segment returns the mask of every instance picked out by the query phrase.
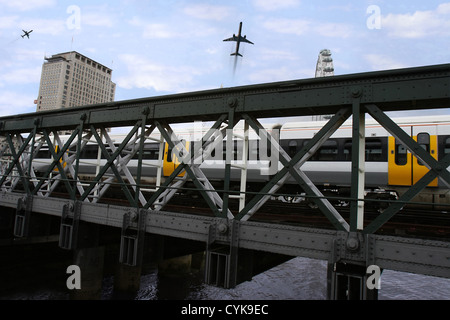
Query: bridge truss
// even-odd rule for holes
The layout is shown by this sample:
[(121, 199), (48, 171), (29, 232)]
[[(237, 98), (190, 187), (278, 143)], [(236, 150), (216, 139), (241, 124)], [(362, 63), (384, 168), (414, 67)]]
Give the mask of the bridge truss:
[[(77, 246), (77, 227), (80, 220), (123, 228), (121, 262), (133, 265), (137, 263), (137, 254), (143, 235), (148, 232), (207, 242), (209, 264), (222, 253), (214, 252), (214, 244), (220, 243), (229, 246), (226, 256), (226, 286), (235, 286), (238, 247), (328, 260), (331, 265), (342, 262), (366, 266), (373, 264), (381, 267), (450, 278), (450, 242), (382, 236), (375, 233), (432, 181), (438, 177), (445, 185), (450, 186), (450, 154), (438, 162), (386, 114), (390, 111), (450, 108), (450, 64), (424, 67), (281, 82), (147, 98), (53, 111), (11, 116), (0, 118), (0, 135), (5, 138), (0, 153), (2, 164), (0, 205), (17, 209), (14, 231), (15, 237), (26, 237), (32, 212), (61, 216), (60, 246), (70, 250)], [(281, 167), (250, 201), (245, 198), (245, 163), (242, 167), (242, 188), (237, 194), (230, 187), (232, 162), (228, 161), (224, 168), (223, 187), (218, 191), (200, 168), (202, 152), (189, 152), (182, 141), (173, 133), (173, 124), (203, 121), (213, 123), (202, 139), (202, 150), (223, 142), (213, 138), (219, 130), (229, 146), (233, 144), (233, 129), (240, 120), (245, 122), (243, 141), (248, 143), (248, 131), (252, 130), (278, 152)], [(428, 173), (372, 221), (365, 223), (364, 174), (365, 122), (366, 114), (370, 115), (429, 168)], [(350, 217), (347, 221), (302, 170), (302, 166), (347, 119), (352, 119), (352, 159)], [(333, 229), (328, 230), (252, 222), (251, 218), (288, 180), (293, 178), (331, 223)], [(285, 152), (274, 135), (261, 124), (260, 119), (324, 114), (333, 115), (323, 128), (293, 158)], [(209, 217), (164, 211), (165, 207), (186, 181), (192, 181), (212, 212)], [(143, 149), (146, 142), (156, 140), (160, 145), (157, 183), (150, 192), (142, 183)], [(96, 140), (107, 163), (99, 166), (91, 182), (79, 178), (80, 156), (90, 140)], [(166, 179), (161, 179), (164, 141), (181, 157), (189, 155)], [(120, 187), (127, 202), (126, 206), (102, 203), (103, 196), (112, 185)], [(53, 157), (42, 174), (37, 172), (36, 156), (45, 145)], [(128, 128), (124, 140), (115, 145), (108, 128)], [(239, 210), (230, 210), (230, 198), (240, 198)], [(128, 165), (133, 157), (138, 159), (136, 172), (130, 170)], [(67, 194), (63, 199), (54, 191), (63, 186)], [(60, 131), (71, 131), (70, 137), (62, 142)], [(227, 160), (232, 158), (232, 148), (227, 148)], [(218, 278), (207, 271), (207, 281)]]

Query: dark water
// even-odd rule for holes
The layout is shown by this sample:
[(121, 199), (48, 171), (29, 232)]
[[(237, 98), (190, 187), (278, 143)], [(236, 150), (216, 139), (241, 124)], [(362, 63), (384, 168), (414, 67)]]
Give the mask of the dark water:
[[(326, 300), (326, 279), (327, 263), (323, 261), (301, 258), (295, 258), (287, 262), (263, 273), (253, 277), (252, 281), (242, 283), (232, 289), (223, 289), (203, 284), (202, 280), (203, 276), (201, 272), (196, 272), (176, 277), (163, 277), (159, 275), (156, 269), (148, 269), (141, 278), (140, 288), (136, 295), (130, 298), (138, 300), (170, 300), (174, 299), (181, 300), (185, 299), (194, 300)], [(392, 271), (384, 270), (381, 279), (381, 289), (379, 295), (379, 300), (450, 300), (450, 279), (445, 279)], [(69, 300), (69, 294), (65, 287), (66, 275), (62, 273), (57, 274), (52, 272), (43, 278), (39, 276), (39, 271), (30, 266), (27, 271), (21, 270), (20, 276), (13, 279), (8, 284), (9, 288), (1, 287), (0, 294), (0, 300)], [(106, 276), (103, 281), (102, 300), (108, 300), (115, 299), (113, 288), (114, 276)], [(47, 267), (50, 271), (52, 266)]]

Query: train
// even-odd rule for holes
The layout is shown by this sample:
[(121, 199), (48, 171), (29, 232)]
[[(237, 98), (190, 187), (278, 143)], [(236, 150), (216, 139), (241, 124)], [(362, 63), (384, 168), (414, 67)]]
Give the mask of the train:
[[(365, 199), (396, 200), (430, 170), (414, 156), (381, 125), (369, 117), (366, 121), (365, 136)], [(335, 199), (337, 204), (345, 205), (349, 202), (345, 200), (350, 196), (351, 180), (352, 135), (352, 121), (348, 119), (300, 168), (325, 195)], [(274, 160), (274, 150), (262, 144), (262, 140), (251, 130), (246, 144), (244, 125), (238, 125), (234, 132), (229, 158), (231, 165), (231, 180), (233, 188), (239, 190), (243, 165), (247, 168), (245, 177), (248, 191), (259, 191), (262, 185), (271, 179), (274, 173), (271, 169), (276, 162), (279, 166), (276, 171), (281, 168), (281, 164)], [(407, 117), (393, 118), (393, 121), (416, 141), (435, 159), (439, 161), (450, 152), (450, 115)], [(158, 173), (164, 179), (171, 175), (180, 163), (180, 154), (176, 154), (157, 132), (149, 142), (145, 142), (142, 154), (134, 152), (127, 166), (132, 174), (136, 174), (137, 160), (142, 157), (142, 183), (155, 184)], [(283, 124), (264, 125), (268, 132), (274, 132), (281, 148), (292, 158), (325, 125), (326, 121), (303, 121), (299, 122), (287, 122)], [(215, 148), (202, 158), (200, 168), (211, 183), (219, 189), (223, 186), (226, 158), (227, 140), (215, 144)], [(450, 202), (450, 191), (447, 185), (436, 178), (417, 196), (413, 199), (413, 203), (440, 206), (446, 211)], [(106, 161), (93, 137), (81, 152), (79, 164), (79, 175), (86, 178), (94, 176), (98, 170)], [(194, 150), (198, 144), (198, 138), (205, 132), (205, 128), (197, 125), (192, 128), (180, 128), (175, 131), (187, 152)], [(308, 201), (300, 187), (291, 177), (279, 192), (285, 195), (278, 197), (282, 201)], [(36, 171), (45, 171), (51, 157), (48, 147), (42, 146), (35, 157), (34, 166)], [(117, 147), (126, 135), (118, 134), (110, 134), (111, 140)], [(381, 201), (375, 201), (373, 205), (380, 205)], [(127, 151), (124, 150), (122, 156), (127, 157)], [(106, 147), (111, 150), (111, 146), (105, 142)]]

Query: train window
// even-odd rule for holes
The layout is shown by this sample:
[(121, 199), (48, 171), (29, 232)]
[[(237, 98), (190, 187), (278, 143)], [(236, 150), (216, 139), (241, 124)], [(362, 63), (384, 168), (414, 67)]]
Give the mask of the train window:
[(444, 143), (444, 155), (450, 154), (450, 137), (446, 139)]
[[(386, 161), (385, 153), (383, 151), (383, 142), (381, 139), (373, 138), (367, 138), (365, 142), (365, 161), (372, 162), (381, 162)], [(344, 146), (343, 153), (344, 151), (344, 161), (351, 161), (352, 153), (352, 140), (346, 140)]]
[(347, 140), (344, 145), (344, 161), (351, 161), (352, 159), (352, 140)]
[(395, 145), (395, 163), (398, 165), (406, 165), (407, 163), (407, 150), (405, 146), (401, 144), (398, 140), (396, 140)]
[(366, 139), (365, 152), (365, 157), (366, 161), (377, 162), (382, 161), (386, 161), (383, 156), (383, 144), (381, 140), (379, 139)]
[(97, 145), (86, 145), (81, 152), (80, 157), (80, 158), (85, 159), (97, 159), (98, 153), (98, 149)]
[(51, 158), (51, 154), (48, 148), (49, 147), (41, 147), (39, 151), (36, 156), (36, 158), (40, 158), (43, 159), (41, 158), (47, 159)]
[[(144, 145), (142, 159), (147, 160), (157, 160), (159, 156), (159, 143), (154, 143), (148, 144), (148, 143)], [(139, 151), (137, 151), (133, 157), (133, 159), (139, 159)]]
[(173, 149), (169, 146), (167, 156), (167, 160), (165, 161), (169, 162), (172, 162), (172, 157)]
[[(419, 133), (417, 136), (417, 141), (421, 147), (429, 153), (430, 151), (430, 135), (427, 133)], [(418, 159), (418, 164), (422, 166), (425, 165), (419, 160)]]
[[(311, 158), (310, 160), (313, 161), (337, 161), (338, 159), (338, 145), (337, 141), (333, 140), (327, 140), (321, 147)], [(304, 145), (305, 145), (309, 142), (305, 140)]]
[(297, 151), (297, 144), (298, 144), (296, 140), (292, 140), (288, 142), (290, 143), (289, 144), (288, 153), (290, 157), (294, 157), (296, 155)]

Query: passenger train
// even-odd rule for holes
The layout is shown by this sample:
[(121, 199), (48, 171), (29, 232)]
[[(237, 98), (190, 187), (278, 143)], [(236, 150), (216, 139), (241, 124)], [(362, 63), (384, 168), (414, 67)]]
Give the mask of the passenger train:
[[(366, 198), (389, 200), (396, 199), (428, 172), (427, 168), (377, 122), (371, 119), (366, 119), (365, 158), (365, 178)], [(301, 168), (301, 169), (324, 194), (329, 196), (346, 197), (350, 195), (352, 142), (352, 124), (350, 119), (344, 123), (315, 153)], [(440, 160), (450, 152), (450, 116), (428, 116), (424, 117), (406, 117), (393, 119), (396, 123), (436, 159)], [(251, 129), (247, 151), (243, 149), (243, 138), (233, 137), (234, 145), (231, 174), (232, 181), (238, 186), (241, 178), (241, 170), (238, 164), (243, 164), (242, 155), (247, 153), (247, 190), (258, 191), (260, 184), (270, 180), (271, 175), (268, 170), (264, 171), (270, 163), (267, 158), (261, 157), (260, 142)], [(142, 156), (143, 161), (142, 174), (145, 183), (155, 184), (158, 165), (163, 179), (171, 174), (180, 163), (179, 156), (175, 156), (167, 143), (152, 142), (160, 139), (159, 132), (151, 142), (146, 142)], [(283, 125), (267, 126), (269, 133), (272, 129), (280, 128), (278, 139), (280, 145), (289, 156), (293, 157), (326, 123), (322, 121), (310, 121), (308, 122), (288, 122)], [(450, 204), (450, 189), (436, 177), (413, 201), (419, 203)], [(106, 162), (105, 158), (100, 156), (99, 148), (92, 140), (82, 151), (80, 160), (79, 171), (80, 176), (91, 176), (95, 174), (97, 166)], [(200, 167), (208, 179), (219, 188), (223, 186), (226, 142), (219, 145), (224, 154), (220, 160), (212, 160), (204, 159)], [(184, 142), (187, 150), (195, 144), (194, 139), (195, 130), (179, 129), (176, 133)], [(50, 160), (50, 152), (43, 146), (35, 159), (35, 168), (39, 169), (39, 163), (43, 168)], [(303, 191), (291, 178), (281, 190), (288, 194), (298, 194), (300, 199)], [(127, 166), (133, 175), (136, 171), (138, 154), (135, 154)], [(110, 135), (117, 146), (122, 140), (124, 135)], [(242, 127), (234, 132), (243, 135)], [(282, 201), (289, 201), (293, 199), (284, 197)], [(211, 152), (213, 158), (218, 155)]]

